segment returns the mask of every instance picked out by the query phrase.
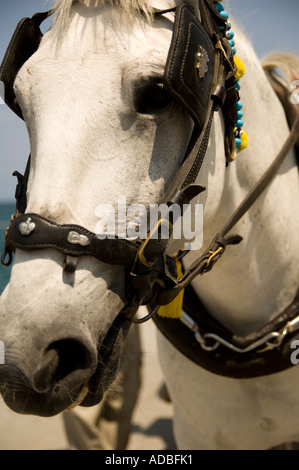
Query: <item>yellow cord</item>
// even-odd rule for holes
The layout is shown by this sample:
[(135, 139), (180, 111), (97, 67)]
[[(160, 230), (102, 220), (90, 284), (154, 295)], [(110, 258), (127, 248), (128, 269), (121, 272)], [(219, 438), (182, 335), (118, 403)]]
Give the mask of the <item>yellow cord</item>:
[[(175, 298), (175, 299), (168, 304), (166, 305), (160, 306), (160, 307), (157, 313), (160, 316), (166, 318), (171, 318), (176, 319), (181, 317), (182, 315), (183, 299), (184, 294), (184, 290), (182, 290)], [(182, 261), (178, 258), (176, 258), (176, 262), (177, 268), (178, 279), (183, 275), (182, 266)]]

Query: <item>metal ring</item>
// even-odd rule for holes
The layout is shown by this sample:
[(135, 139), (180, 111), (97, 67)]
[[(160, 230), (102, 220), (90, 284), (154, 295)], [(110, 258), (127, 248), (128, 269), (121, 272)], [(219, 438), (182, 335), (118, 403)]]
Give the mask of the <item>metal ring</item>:
[(133, 318), (132, 322), (136, 324), (141, 324), (149, 320), (158, 310), (160, 306), (159, 305), (155, 307), (152, 312), (151, 312), (145, 316), (139, 319)]
[(213, 351), (217, 349), (219, 345), (219, 342), (214, 339), (214, 343), (213, 343), (209, 346), (207, 342), (206, 335), (202, 336), (199, 331), (199, 329), (196, 329), (198, 330), (194, 332), (194, 335), (196, 339), (200, 344), (202, 348), (206, 351), (212, 352)]
[[(12, 256), (12, 252), (5, 249), (2, 254), (1, 258), (1, 262), (3, 266), (8, 267), (11, 265), (13, 257)], [(5, 259), (7, 256), (8, 254), (8, 261), (5, 261)]]

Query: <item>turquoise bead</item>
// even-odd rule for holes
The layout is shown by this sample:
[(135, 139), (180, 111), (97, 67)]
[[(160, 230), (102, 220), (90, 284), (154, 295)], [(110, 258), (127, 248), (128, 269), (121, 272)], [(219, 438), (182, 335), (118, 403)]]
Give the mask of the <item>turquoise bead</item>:
[[(230, 28), (232, 28), (231, 22), (229, 20), (229, 15), (222, 4), (222, 0), (214, 0), (214, 4), (219, 14), (225, 21), (225, 26), (221, 24), (220, 29), (223, 33), (223, 34), (227, 39), (233, 55), (236, 55), (237, 51), (235, 42), (234, 37), (235, 36), (234, 31)], [(243, 133), (243, 129), (242, 128), (244, 124), (243, 117), (243, 113), (242, 109), (244, 105), (240, 99), (236, 104), (237, 119), (235, 124), (234, 135), (236, 146), (236, 152), (239, 153), (242, 142), (241, 138)], [(238, 93), (240, 91), (241, 87), (239, 80), (235, 80), (234, 85)], [(228, 167), (228, 161), (227, 164)]]
[(218, 11), (219, 12), (224, 11), (224, 7), (221, 3), (217, 2), (215, 2), (215, 5)]
[(227, 13), (224, 9), (223, 11), (220, 12), (220, 16), (224, 19), (227, 20), (229, 17), (228, 11)]

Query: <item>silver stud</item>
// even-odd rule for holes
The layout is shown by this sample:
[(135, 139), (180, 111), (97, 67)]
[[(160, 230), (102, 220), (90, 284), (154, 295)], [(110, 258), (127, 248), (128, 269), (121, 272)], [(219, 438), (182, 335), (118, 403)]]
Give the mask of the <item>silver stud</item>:
[(198, 47), (198, 51), (196, 54), (196, 66), (198, 77), (199, 79), (203, 78), (206, 74), (208, 70), (208, 66), (209, 58), (207, 53), (205, 49), (201, 46)]
[(27, 236), (29, 235), (35, 230), (36, 226), (34, 222), (32, 222), (32, 220), (29, 216), (25, 222), (20, 223), (19, 227), (19, 231), (23, 236)]
[(88, 237), (84, 235), (82, 235), (74, 231), (70, 231), (68, 235), (68, 239), (67, 239), (69, 243), (76, 245), (86, 246), (90, 245), (90, 241)]

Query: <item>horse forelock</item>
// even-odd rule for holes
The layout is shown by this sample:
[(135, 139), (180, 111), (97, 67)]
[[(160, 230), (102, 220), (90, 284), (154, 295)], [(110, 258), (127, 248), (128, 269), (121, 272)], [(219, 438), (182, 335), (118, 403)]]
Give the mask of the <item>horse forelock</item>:
[(153, 8), (151, 5), (149, 0), (56, 0), (54, 8), (54, 12), (56, 13), (56, 18), (53, 24), (62, 32), (68, 21), (70, 17), (71, 13), (71, 9), (73, 5), (80, 4), (88, 8), (96, 8), (102, 6), (100, 5), (108, 4), (112, 5), (121, 10), (125, 13), (127, 18), (131, 21), (138, 16), (142, 15), (148, 20), (152, 20)]

